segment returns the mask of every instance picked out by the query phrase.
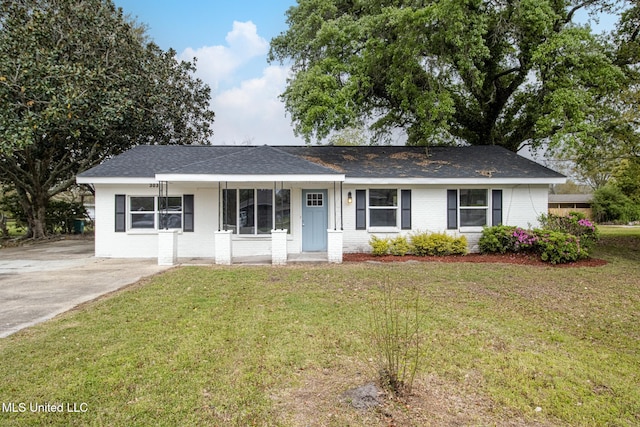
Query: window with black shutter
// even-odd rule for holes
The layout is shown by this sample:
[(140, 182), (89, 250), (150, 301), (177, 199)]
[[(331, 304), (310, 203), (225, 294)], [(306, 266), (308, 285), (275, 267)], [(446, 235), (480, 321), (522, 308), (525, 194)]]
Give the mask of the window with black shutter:
[(457, 204), (458, 194), (457, 190), (447, 190), (447, 229), (457, 229)]
[(401, 190), (401, 229), (407, 230), (411, 229), (411, 190)]
[(183, 213), (184, 217), (183, 232), (194, 232), (194, 195), (183, 195)]
[(492, 226), (496, 226), (502, 224), (503, 219), (502, 216), (502, 190), (492, 190)]
[(115, 195), (115, 232), (126, 232), (126, 195)]
[(362, 230), (366, 229), (366, 190), (356, 190), (356, 230)]

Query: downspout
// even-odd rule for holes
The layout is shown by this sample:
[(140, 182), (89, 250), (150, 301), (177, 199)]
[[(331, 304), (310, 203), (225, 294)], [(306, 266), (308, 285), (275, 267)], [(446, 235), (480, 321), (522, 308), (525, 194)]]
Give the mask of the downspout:
[(219, 192), (218, 197), (219, 195), (218, 201), (219, 221), (218, 228), (218, 232), (220, 232), (222, 228), (222, 209), (223, 211), (222, 202), (222, 196), (221, 183), (219, 180)]

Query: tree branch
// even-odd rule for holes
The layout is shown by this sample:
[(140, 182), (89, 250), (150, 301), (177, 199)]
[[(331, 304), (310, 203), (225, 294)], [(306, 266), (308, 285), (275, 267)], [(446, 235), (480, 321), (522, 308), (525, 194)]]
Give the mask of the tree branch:
[(577, 5), (570, 10), (569, 11), (566, 17), (564, 22), (565, 24), (571, 22), (572, 19), (574, 14), (579, 10), (596, 2), (596, 0), (587, 0)]
[(514, 67), (512, 68), (501, 72), (494, 76), (493, 81), (495, 81), (502, 77), (515, 72), (519, 72), (523, 69), (520, 67)]

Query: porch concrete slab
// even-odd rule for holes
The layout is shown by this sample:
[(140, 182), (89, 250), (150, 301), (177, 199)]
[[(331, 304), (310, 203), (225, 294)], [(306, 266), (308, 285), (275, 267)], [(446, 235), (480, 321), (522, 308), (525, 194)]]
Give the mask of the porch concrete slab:
[(20, 330), (52, 318), (81, 304), (135, 282), (146, 276), (153, 275), (171, 267), (157, 266), (157, 259), (110, 259), (93, 257), (94, 245), (93, 240), (63, 240), (12, 248), (0, 248), (0, 338), (6, 337)]
[(328, 263), (328, 256), (327, 252), (305, 252), (298, 254), (290, 254), (288, 258), (289, 263)]
[(255, 256), (233, 257), (232, 260), (232, 264), (251, 265), (272, 265), (272, 258), (269, 254), (264, 256)]
[[(328, 263), (328, 256), (326, 252), (303, 252), (305, 253), (293, 254), (288, 254), (287, 259), (287, 264), (302, 263)], [(272, 260), (271, 256), (268, 255), (264, 256), (256, 256), (234, 257), (232, 259), (232, 264), (251, 265), (268, 265), (272, 264)]]

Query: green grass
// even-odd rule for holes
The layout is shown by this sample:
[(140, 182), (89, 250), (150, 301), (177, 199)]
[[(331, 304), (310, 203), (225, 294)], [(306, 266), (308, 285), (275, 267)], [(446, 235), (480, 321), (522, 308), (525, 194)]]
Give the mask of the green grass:
[(15, 238), (24, 236), (26, 232), (26, 230), (24, 227), (16, 225), (16, 223), (14, 220), (11, 220), (7, 221), (7, 229), (9, 233), (8, 239), (9, 238)]
[(601, 236), (631, 236), (640, 237), (640, 226), (622, 226), (609, 225), (605, 226), (598, 226), (599, 231)]
[[(86, 403), (87, 413), (30, 413), (0, 413), (1, 425), (387, 425), (390, 418), (410, 420), (403, 425), (420, 425), (429, 420), (462, 420), (461, 424), (491, 425), (514, 419), (525, 425), (638, 425), (640, 415), (640, 236), (603, 233), (604, 237), (594, 256), (610, 261), (606, 266), (591, 268), (536, 267), (501, 264), (357, 264), (275, 267), (189, 267), (176, 269), (30, 329), (0, 340), (0, 364), (4, 373), (0, 386), (0, 403)], [(370, 302), (385, 280), (398, 287), (418, 286), (421, 296), (424, 360), (415, 383), (416, 394), (408, 407), (391, 402), (383, 412), (359, 413), (339, 403), (339, 394), (376, 378), (369, 332)], [(457, 407), (432, 404), (439, 395), (444, 403), (456, 397)]]

